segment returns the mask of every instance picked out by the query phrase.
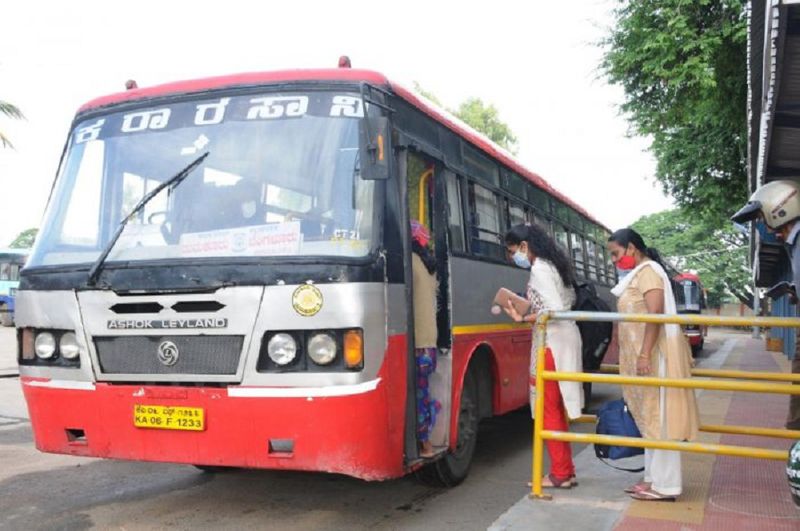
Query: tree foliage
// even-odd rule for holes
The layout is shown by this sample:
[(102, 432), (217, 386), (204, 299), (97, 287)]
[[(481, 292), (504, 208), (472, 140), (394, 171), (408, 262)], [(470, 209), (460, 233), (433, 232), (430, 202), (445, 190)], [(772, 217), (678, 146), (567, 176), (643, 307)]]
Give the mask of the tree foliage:
[(621, 107), (631, 126), (630, 133), (651, 138), (651, 150), (657, 161), (656, 178), (681, 207), (690, 209), (720, 227), (746, 199), (746, 103), (747, 99), (746, 84), (746, 14), (743, 0), (620, 0), (613, 14), (615, 21), (609, 36), (602, 42), (605, 52), (601, 68), (610, 83), (620, 85), (624, 91), (624, 102)]
[[(23, 119), (24, 117), (23, 113), (13, 104), (0, 100), (0, 114), (15, 119)], [(4, 147), (14, 148), (8, 137), (4, 135), (2, 131), (0, 131), (0, 147)]]
[(500, 120), (497, 108), (492, 104), (485, 104), (481, 99), (472, 97), (462, 102), (454, 114), (466, 123), (475, 129), (483, 133), (494, 142), (512, 153), (516, 154), (517, 150), (517, 139), (507, 124)]
[(517, 140), (510, 127), (500, 119), (498, 109), (492, 104), (486, 104), (480, 98), (472, 97), (461, 103), (457, 109), (445, 108), (437, 96), (421, 87), (419, 83), (414, 83), (416, 92), (438, 106), (443, 108), (476, 130), (484, 134), (495, 143), (513, 154), (517, 154), (518, 149)]
[(26, 249), (32, 247), (38, 232), (38, 228), (30, 228), (23, 231), (14, 239), (10, 245), (11, 248), (17, 248)]
[(746, 235), (737, 231), (730, 225), (720, 228), (716, 223), (706, 221), (688, 210), (674, 209), (645, 216), (636, 221), (632, 227), (641, 234), (648, 246), (655, 248), (680, 271), (696, 271), (708, 293), (709, 306), (716, 307), (733, 297), (752, 308), (751, 275), (747, 263), (748, 240)]

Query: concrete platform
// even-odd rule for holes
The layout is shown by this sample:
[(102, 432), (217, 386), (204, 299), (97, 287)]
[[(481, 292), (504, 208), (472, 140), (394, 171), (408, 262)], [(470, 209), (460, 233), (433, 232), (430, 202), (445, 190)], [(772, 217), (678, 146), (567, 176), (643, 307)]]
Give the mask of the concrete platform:
[[(684, 494), (674, 503), (634, 501), (622, 492), (623, 488), (639, 480), (641, 475), (614, 470), (597, 460), (592, 447), (588, 447), (574, 458), (580, 485), (570, 490), (552, 490), (553, 501), (533, 500), (526, 496), (499, 517), (489, 529), (495, 531), (540, 529), (643, 530), (800, 530), (800, 508), (794, 507), (788, 488), (783, 462), (686, 453), (682, 455)], [(702, 391), (697, 394), (703, 424), (729, 424), (782, 428), (788, 411), (788, 397), (780, 395)], [(711, 357), (703, 360), (702, 367), (775, 372), (789, 372), (789, 363), (781, 354), (766, 352), (764, 341), (753, 339), (744, 334), (726, 334), (721, 348)], [(708, 434), (702, 433), (700, 442), (755, 446), (774, 449), (788, 449), (791, 441), (760, 437)], [(641, 466), (642, 458), (638, 457), (616, 464), (630, 468)]]

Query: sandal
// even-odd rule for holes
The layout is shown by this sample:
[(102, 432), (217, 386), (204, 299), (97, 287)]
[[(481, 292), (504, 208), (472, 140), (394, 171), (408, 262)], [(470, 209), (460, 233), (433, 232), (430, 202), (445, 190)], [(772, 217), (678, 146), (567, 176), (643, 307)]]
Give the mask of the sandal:
[(651, 486), (651, 483), (642, 481), (638, 483), (624, 489), (624, 493), (633, 494), (639, 492), (643, 490), (649, 490)]
[(655, 491), (651, 487), (634, 493), (629, 494), (632, 498), (637, 500), (644, 501), (656, 501), (675, 502), (677, 498), (676, 496), (666, 495), (661, 494)]
[(418, 453), (419, 457), (427, 459), (436, 456), (436, 451), (430, 442), (426, 441), (420, 445), (419, 451)]
[(572, 489), (573, 484), (570, 478), (560, 480), (551, 474), (548, 474), (542, 478), (542, 488)]
[[(568, 479), (571, 481), (571, 485), (572, 487), (576, 487), (580, 484), (578, 482), (575, 474), (574, 474)], [(527, 482), (527, 486), (528, 488), (532, 488), (533, 487), (532, 482)]]

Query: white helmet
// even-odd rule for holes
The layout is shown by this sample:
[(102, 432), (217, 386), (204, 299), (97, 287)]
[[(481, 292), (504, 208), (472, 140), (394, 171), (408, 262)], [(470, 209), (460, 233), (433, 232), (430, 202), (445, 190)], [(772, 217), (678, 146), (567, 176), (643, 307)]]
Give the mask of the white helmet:
[(757, 189), (750, 198), (747, 204), (732, 216), (731, 220), (737, 223), (742, 223), (756, 219), (761, 218), (769, 228), (774, 230), (800, 217), (800, 184), (791, 180), (777, 180), (765, 184)]

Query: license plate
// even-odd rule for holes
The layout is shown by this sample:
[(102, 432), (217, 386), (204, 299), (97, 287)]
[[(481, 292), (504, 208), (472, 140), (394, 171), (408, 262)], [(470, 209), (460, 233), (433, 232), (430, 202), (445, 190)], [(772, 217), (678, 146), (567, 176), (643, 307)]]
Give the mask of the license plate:
[(203, 431), (205, 427), (203, 408), (148, 405), (134, 405), (134, 426), (141, 428), (145, 428), (177, 430)]

